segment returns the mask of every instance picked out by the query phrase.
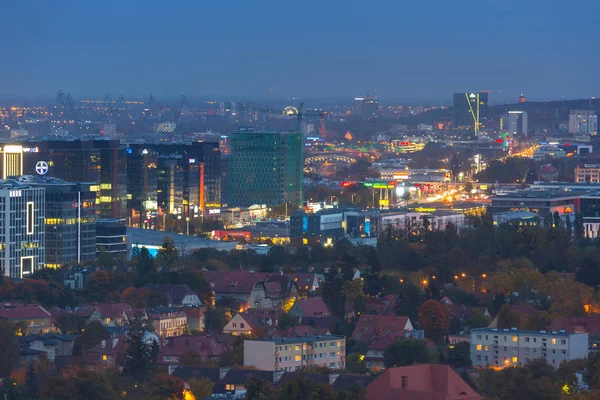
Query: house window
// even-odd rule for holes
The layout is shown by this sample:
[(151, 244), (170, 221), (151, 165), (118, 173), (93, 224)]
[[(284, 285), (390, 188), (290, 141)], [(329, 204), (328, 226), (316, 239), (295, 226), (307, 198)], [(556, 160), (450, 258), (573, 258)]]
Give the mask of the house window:
[(295, 360), (296, 362), (301, 361), (301, 357), (300, 355), (296, 355), (295, 358)]
[(234, 391), (235, 389), (235, 385), (233, 384), (226, 384), (226, 387), (225, 387), (227, 391)]
[(551, 342), (552, 342), (553, 346), (554, 345), (556, 344), (556, 340), (554, 337)]
[(300, 350), (300, 345), (295, 345), (295, 350), (298, 351)]
[(480, 340), (481, 340), (482, 336), (481, 335), (477, 335), (477, 339)]
[(105, 318), (105, 324), (110, 324), (111, 320), (111, 318), (107, 318), (109, 317)]
[(488, 351), (489, 350), (489, 346), (487, 344), (484, 348), (485, 351)]
[(512, 338), (512, 342), (518, 342), (518, 336), (513, 336)]
[(529, 343), (530, 342), (530, 338), (528, 337), (526, 337), (525, 340), (526, 343)]
[(566, 340), (565, 339), (561, 339), (561, 343), (562, 345), (566, 345)]
[(107, 360), (107, 355), (105, 354), (102, 355), (102, 360), (105, 361)]
[(334, 352), (330, 352), (330, 358), (331, 358), (335, 357), (336, 353)]
[(237, 327), (237, 323), (233, 322), (235, 323), (232, 323), (232, 327), (235, 328)]
[(513, 363), (517, 363), (518, 362), (518, 358), (516, 357), (512, 357), (512, 361)]
[(483, 345), (480, 344), (476, 345), (476, 349), (477, 351), (481, 351), (482, 350), (482, 346)]
[(482, 356), (478, 355), (476, 356), (478, 361), (481, 361), (481, 357)]
[(401, 379), (401, 387), (402, 389), (406, 389), (408, 385), (408, 376), (402, 376)]
[(561, 353), (564, 355), (566, 355), (566, 350), (562, 350)]
[(240, 328), (243, 329), (245, 328), (245, 323), (240, 323)]

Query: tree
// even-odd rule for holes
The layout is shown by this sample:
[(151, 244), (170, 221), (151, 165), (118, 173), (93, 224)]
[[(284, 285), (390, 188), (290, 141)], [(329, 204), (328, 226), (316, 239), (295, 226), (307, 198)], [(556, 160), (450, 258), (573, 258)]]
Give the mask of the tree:
[(198, 379), (193, 378), (189, 380), (189, 384), (190, 390), (196, 399), (200, 400), (201, 399), (209, 398), (212, 396), (213, 392), (214, 383), (210, 379), (202, 377)]
[(179, 254), (176, 247), (173, 239), (169, 237), (165, 237), (162, 245), (158, 252), (156, 260), (157, 263), (160, 268), (171, 268), (175, 267), (179, 265)]
[(355, 280), (351, 280), (345, 281), (342, 287), (342, 293), (344, 294), (346, 302), (350, 302), (354, 303), (357, 299), (365, 296), (363, 289), (363, 281), (357, 279)]
[(158, 373), (151, 380), (146, 383), (144, 392), (145, 392), (147, 398), (153, 400), (161, 400), (165, 399), (172, 400), (183, 400), (184, 390), (184, 383), (182, 379), (177, 377), (174, 377), (166, 373)]
[(246, 391), (246, 400), (261, 400), (272, 399), (274, 394), (272, 384), (261, 379), (255, 377), (251, 377), (245, 384)]
[(143, 322), (140, 318), (135, 318), (130, 321), (129, 328), (129, 332), (127, 335), (127, 346), (123, 370), (123, 375), (128, 376), (137, 381), (143, 381), (151, 375), (154, 370), (159, 348), (157, 343), (152, 340), (151, 343), (144, 341), (144, 337), (146, 330)]
[(367, 372), (367, 370), (364, 359), (364, 355), (357, 353), (350, 353), (346, 358), (346, 370), (351, 373), (363, 374)]
[(452, 367), (457, 368), (466, 368), (470, 367), (470, 344), (467, 342), (461, 342), (454, 345), (450, 346), (448, 353), (448, 362)]
[(68, 312), (61, 312), (56, 318), (56, 324), (57, 326), (63, 334), (73, 334), (81, 331), (85, 325), (83, 318), (79, 318)]
[(424, 330), (425, 336), (437, 343), (441, 342), (449, 330), (449, 322), (446, 310), (440, 302), (435, 300), (427, 300), (419, 309), (419, 318), (420, 328)]
[(414, 363), (427, 363), (431, 361), (431, 357), (425, 342), (421, 340), (406, 339), (398, 341), (386, 349), (384, 353), (384, 363), (386, 367), (402, 366), (411, 365)]
[(413, 323), (419, 320), (419, 308), (423, 302), (423, 295), (420, 289), (410, 282), (405, 282), (399, 292), (396, 301), (396, 307), (395, 311), (396, 315), (404, 316), (408, 316)]
[(0, 319), (0, 377), (8, 377), (13, 369), (19, 366), (20, 360), (20, 349), (17, 337), (14, 332), (12, 324), (5, 320)]
[(109, 383), (105, 374), (89, 369), (74, 368), (59, 375), (52, 376), (44, 387), (40, 391), (40, 397), (44, 399), (61, 400), (83, 399), (90, 400), (112, 400), (118, 397)]
[(154, 271), (154, 260), (150, 254), (150, 253), (146, 247), (142, 247), (139, 253), (136, 257), (137, 263), (136, 267), (139, 275), (141, 276), (145, 276)]
[(11, 379), (7, 378), (2, 381), (2, 386), (0, 386), (0, 399), (7, 400), (32, 400), (28, 394), (27, 389), (25, 386), (14, 381)]
[(278, 321), (277, 328), (281, 330), (286, 330), (291, 327), (293, 327), (297, 325), (298, 321), (297, 317), (289, 313), (282, 314)]
[(27, 367), (26, 374), (26, 384), (28, 393), (31, 398), (34, 399), (38, 398), (39, 394), (38, 380), (33, 362), (30, 362)]
[(510, 304), (504, 304), (500, 309), (497, 316), (497, 324), (498, 328), (507, 328), (520, 327), (521, 321), (520, 314), (511, 310)]
[(80, 349), (85, 352), (91, 348), (99, 344), (104, 340), (109, 339), (110, 335), (100, 321), (92, 321), (86, 326), (85, 331), (76, 337), (74, 346), (76, 346)]

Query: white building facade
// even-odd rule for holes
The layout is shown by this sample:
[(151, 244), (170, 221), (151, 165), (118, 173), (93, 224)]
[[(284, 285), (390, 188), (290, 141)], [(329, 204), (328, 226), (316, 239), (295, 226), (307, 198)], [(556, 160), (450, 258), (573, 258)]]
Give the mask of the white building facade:
[(569, 117), (569, 133), (578, 134), (593, 135), (597, 135), (597, 130), (598, 120), (596, 112), (592, 110), (571, 110)]
[(518, 365), (523, 365), (534, 359), (543, 358), (551, 365), (557, 369), (561, 362), (584, 358), (588, 357), (588, 333), (578, 333), (570, 334), (563, 331), (525, 331), (515, 329), (480, 328), (471, 330), (471, 360), (473, 367), (479, 368), (492, 367), (508, 367)]
[(39, 269), (44, 267), (45, 261), (45, 189), (40, 187), (31, 187), (12, 180), (0, 181), (0, 270), (3, 275), (14, 278), (22, 278), (32, 274)]

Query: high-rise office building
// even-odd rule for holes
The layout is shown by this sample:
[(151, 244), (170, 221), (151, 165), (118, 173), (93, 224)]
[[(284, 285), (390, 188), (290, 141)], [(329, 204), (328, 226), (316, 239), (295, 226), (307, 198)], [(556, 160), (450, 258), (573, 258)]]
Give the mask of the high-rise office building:
[(527, 112), (523, 111), (508, 111), (507, 122), (506, 128), (511, 136), (517, 135), (527, 136), (528, 132), (528, 119)]
[(15, 179), (0, 181), (0, 274), (13, 278), (21, 278), (32, 274), (37, 270), (44, 267), (45, 261), (45, 230), (44, 226), (45, 212), (45, 189), (19, 182)]
[(6, 145), (2, 147), (2, 179), (6, 179), (12, 176), (21, 176), (23, 173), (23, 146), (19, 145)]
[(364, 97), (355, 97), (352, 110), (352, 114), (368, 119), (374, 118), (379, 116), (380, 112), (379, 107), (379, 101), (376, 97), (370, 96)]
[(69, 183), (57, 178), (34, 176), (28, 175), (17, 179), (22, 184), (26, 184), (34, 188), (45, 188), (45, 267), (58, 268), (64, 265), (94, 260), (96, 253), (96, 204), (96, 194), (92, 189), (98, 185), (87, 183)]
[(175, 144), (131, 144), (126, 150), (128, 157), (127, 183), (128, 189), (128, 224), (134, 226), (145, 226), (152, 223), (152, 213), (157, 210), (162, 214), (175, 214), (187, 217), (197, 217), (203, 213), (212, 214), (221, 208), (220, 144), (216, 142), (198, 142)]
[(477, 93), (454, 93), (454, 128), (458, 130), (471, 131), (477, 136), (478, 136), (479, 131), (486, 128), (488, 115), (488, 93), (481, 92)]
[(569, 117), (569, 133), (576, 134), (593, 135), (597, 135), (598, 122), (597, 113), (593, 110), (571, 110)]
[(276, 205), (288, 202), (293, 206), (300, 207), (303, 201), (303, 140), (300, 132), (255, 131), (250, 129), (243, 129), (230, 136), (231, 142), (231, 153), (229, 161), (229, 194), (228, 202), (229, 206), (250, 206), (256, 204)]
[(101, 217), (126, 217), (127, 183), (126, 179), (127, 163), (125, 149), (120, 147), (119, 140), (48, 140), (37, 142), (22, 142), (23, 152), (23, 174), (30, 175), (40, 175), (62, 179), (67, 182), (92, 182), (97, 184), (96, 198), (97, 212)]

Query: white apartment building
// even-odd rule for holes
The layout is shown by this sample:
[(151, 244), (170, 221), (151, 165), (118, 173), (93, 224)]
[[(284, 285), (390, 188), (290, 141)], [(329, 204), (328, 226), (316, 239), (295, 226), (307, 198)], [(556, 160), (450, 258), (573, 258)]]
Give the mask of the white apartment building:
[(14, 278), (22, 278), (33, 273), (45, 265), (45, 189), (40, 187), (32, 187), (12, 179), (0, 181), (0, 274)]
[(244, 340), (244, 366), (255, 366), (260, 370), (293, 372), (303, 367), (316, 366), (322, 366), (337, 370), (345, 369), (345, 348), (346, 340), (344, 336), (328, 335), (318, 335), (293, 338), (285, 338), (262, 340)]
[(473, 367), (507, 367), (525, 364), (529, 361), (538, 358), (543, 358), (557, 369), (561, 362), (588, 357), (588, 333), (582, 333), (569, 334), (562, 331), (525, 331), (515, 329), (480, 328), (471, 330), (470, 338), (471, 348), (471, 360)]
[(597, 133), (598, 120), (596, 112), (592, 110), (571, 110), (569, 117), (569, 133), (578, 134), (592, 135), (596, 135)]

